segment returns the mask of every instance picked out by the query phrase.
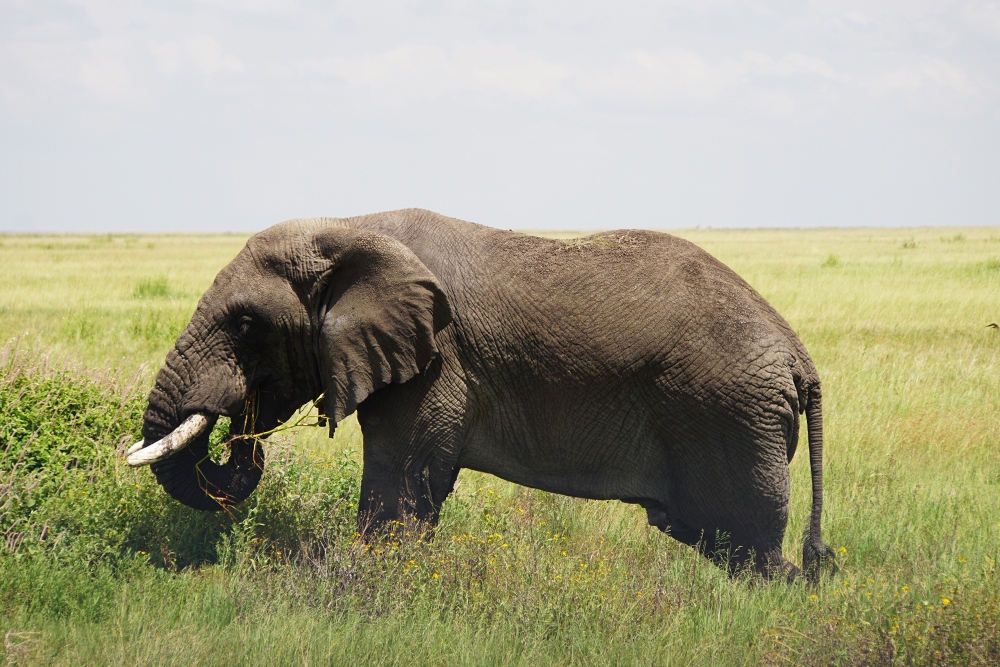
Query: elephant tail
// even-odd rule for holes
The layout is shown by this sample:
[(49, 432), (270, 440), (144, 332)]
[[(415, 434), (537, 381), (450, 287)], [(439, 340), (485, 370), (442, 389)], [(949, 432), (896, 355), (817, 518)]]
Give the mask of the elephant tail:
[(821, 519), (823, 499), (822, 473), (823, 465), (823, 430), (820, 386), (817, 382), (807, 389), (807, 397), (805, 410), (807, 423), (809, 453), (812, 487), (812, 507), (809, 523), (804, 534), (803, 557), (803, 568), (810, 581), (817, 581), (822, 568), (830, 566), (835, 573), (837, 568), (833, 549), (821, 541)]

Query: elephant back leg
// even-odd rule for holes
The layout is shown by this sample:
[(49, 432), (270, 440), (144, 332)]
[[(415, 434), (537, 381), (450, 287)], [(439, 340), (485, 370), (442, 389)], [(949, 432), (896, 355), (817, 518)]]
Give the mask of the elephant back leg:
[(715, 522), (715, 527), (696, 528), (668, 515), (660, 504), (653, 501), (644, 501), (647, 511), (648, 522), (678, 541), (694, 548), (732, 576), (749, 571), (766, 579), (786, 577), (790, 580), (800, 573), (800, 569), (783, 557), (780, 540), (748, 534), (738, 528), (734, 532), (723, 529), (718, 524), (726, 523), (725, 519)]
[(744, 416), (723, 415), (699, 423), (697, 430), (671, 434), (666, 440), (660, 465), (654, 471), (663, 491), (660, 499), (644, 502), (650, 523), (684, 543), (694, 546), (732, 575), (749, 568), (761, 577), (794, 576), (798, 570), (782, 556), (782, 543), (788, 519), (790, 487), (787, 459), (787, 427), (781, 418), (749, 420)]

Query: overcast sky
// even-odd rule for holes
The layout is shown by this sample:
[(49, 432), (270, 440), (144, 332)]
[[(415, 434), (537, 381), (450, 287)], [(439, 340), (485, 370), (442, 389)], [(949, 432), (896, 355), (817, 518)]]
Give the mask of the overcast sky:
[(291, 217), (344, 216), (415, 206), (503, 228), (752, 227), (1000, 225), (1000, 3), (916, 0), (848, 2), (697, 0), (660, 2), (553, 0), (314, 2), (310, 0), (0, 0), (0, 231), (255, 231)]

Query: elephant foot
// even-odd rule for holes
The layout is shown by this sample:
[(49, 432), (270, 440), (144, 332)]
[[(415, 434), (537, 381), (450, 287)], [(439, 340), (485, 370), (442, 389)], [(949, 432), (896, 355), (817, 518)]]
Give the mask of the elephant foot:
[(782, 555), (781, 564), (777, 567), (771, 569), (771, 579), (776, 580), (783, 577), (787, 583), (792, 583), (804, 573), (801, 569), (786, 559)]
[(416, 540), (427, 542), (433, 540), (436, 529), (436, 517), (420, 517), (406, 513), (402, 514), (361, 510), (358, 515), (358, 526), (357, 531), (363, 542), (368, 543), (378, 542), (389, 543)]

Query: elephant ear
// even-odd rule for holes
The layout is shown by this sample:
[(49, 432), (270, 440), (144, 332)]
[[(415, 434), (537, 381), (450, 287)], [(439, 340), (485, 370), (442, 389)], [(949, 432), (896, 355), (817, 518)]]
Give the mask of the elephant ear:
[(409, 248), (394, 239), (380, 234), (348, 229), (328, 229), (317, 234), (314, 241), (319, 261), (325, 265), (310, 295), (319, 329), (319, 357), (325, 384), (324, 411), (330, 422), (331, 435), (336, 424), (352, 412), (373, 392), (389, 384), (406, 382), (425, 369), (438, 353), (435, 335), (451, 321), (451, 312), (446, 298), (436, 278)]

